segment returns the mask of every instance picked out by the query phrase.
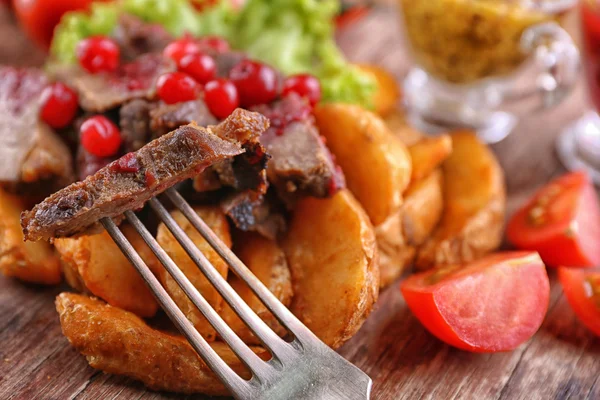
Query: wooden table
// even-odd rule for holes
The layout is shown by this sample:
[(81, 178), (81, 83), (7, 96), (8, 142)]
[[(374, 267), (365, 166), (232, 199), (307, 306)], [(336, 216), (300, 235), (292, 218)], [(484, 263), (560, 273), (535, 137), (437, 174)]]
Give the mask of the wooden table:
[[(373, 399), (600, 399), (600, 342), (576, 320), (552, 274), (553, 282), (550, 308), (545, 322), (534, 338), (511, 353), (497, 354), (471, 354), (451, 348), (432, 337), (409, 312), (395, 284), (382, 292), (376, 308), (358, 334), (339, 351), (374, 379)], [(142, 385), (125, 378), (104, 374), (89, 367), (84, 359), (68, 343), (61, 333), (53, 299), (65, 287), (39, 288), (0, 277), (0, 399), (169, 399), (193, 397), (160, 394), (145, 390)], [(578, 88), (568, 101), (557, 109), (526, 118), (509, 138), (493, 147), (506, 172), (509, 195), (509, 211), (513, 210), (537, 187), (563, 170), (555, 155), (554, 142), (563, 127), (582, 113), (585, 108), (582, 88)], [(410, 65), (400, 43), (397, 21), (392, 8), (382, 8), (375, 11), (365, 20), (340, 34), (340, 44), (352, 60), (377, 63), (391, 69), (400, 81)], [(0, 41), (0, 63), (36, 64), (42, 59), (16, 31), (9, 16), (0, 10), (0, 37), (10, 39)]]

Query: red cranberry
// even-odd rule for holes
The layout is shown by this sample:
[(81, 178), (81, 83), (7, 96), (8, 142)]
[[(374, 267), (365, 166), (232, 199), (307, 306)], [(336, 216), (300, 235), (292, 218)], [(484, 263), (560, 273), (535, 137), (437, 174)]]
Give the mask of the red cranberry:
[(199, 84), (190, 76), (182, 72), (174, 72), (172, 73), (167, 73), (160, 76), (157, 81), (157, 87), (158, 95), (166, 104), (175, 104), (175, 103), (188, 101), (196, 99), (200, 88)]
[(270, 66), (251, 60), (243, 60), (231, 69), (230, 78), (236, 86), (238, 90), (241, 105), (245, 107), (250, 107), (254, 105), (269, 103), (277, 97), (278, 87), (278, 77), (276, 71)]
[(189, 35), (174, 41), (167, 45), (163, 51), (164, 56), (173, 60), (178, 63), (183, 57), (189, 54), (196, 54), (202, 52), (200, 47)]
[(40, 113), (42, 120), (52, 127), (58, 129), (63, 128), (70, 124), (77, 112), (78, 108), (78, 96), (71, 88), (60, 82), (56, 82), (46, 87), (43, 91), (41, 97), (42, 101), (42, 105)]
[(87, 119), (81, 126), (80, 131), (80, 141), (85, 150), (91, 154), (100, 157), (108, 157), (116, 154), (120, 147), (122, 141), (119, 129), (114, 123), (104, 116), (98, 115)]
[(230, 46), (228, 42), (224, 39), (218, 36), (206, 36), (201, 38), (197, 39), (197, 42), (201, 49), (208, 50), (212, 50), (218, 53), (224, 53), (230, 51)]
[(116, 70), (119, 64), (120, 50), (116, 43), (112, 40), (103, 36), (94, 36), (81, 40), (78, 44), (76, 50), (76, 54), (79, 61), (80, 65), (90, 73), (109, 72)]
[(300, 74), (287, 77), (283, 85), (283, 94), (284, 96), (292, 92), (308, 99), (309, 103), (313, 106), (319, 102), (321, 98), (321, 88), (319, 80), (315, 76), (308, 74)]
[(216, 64), (214, 59), (209, 55), (202, 53), (198, 53), (194, 54), (188, 54), (179, 59), (178, 66), (179, 71), (186, 73), (200, 83), (203, 84), (215, 78), (216, 74)]
[(207, 83), (204, 88), (205, 92), (204, 93), (206, 104), (213, 115), (220, 119), (223, 119), (229, 116), (239, 105), (239, 100), (237, 88), (230, 80), (224, 79), (217, 79)]

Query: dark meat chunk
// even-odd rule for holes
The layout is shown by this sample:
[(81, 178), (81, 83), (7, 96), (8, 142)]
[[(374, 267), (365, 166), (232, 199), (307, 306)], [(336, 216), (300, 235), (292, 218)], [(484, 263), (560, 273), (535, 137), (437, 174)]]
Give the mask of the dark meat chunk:
[(292, 205), (298, 196), (328, 197), (344, 186), (344, 179), (342, 171), (337, 168), (330, 152), (321, 138), (311, 116), (310, 109), (304, 100), (295, 95), (291, 95), (269, 106), (260, 106), (255, 109), (271, 119), (271, 128), (262, 136), (261, 141), (272, 158), (268, 165), (267, 173), (269, 180), (276, 188), (280, 196), (288, 205)]
[(218, 121), (210, 112), (202, 99), (184, 102), (169, 105), (161, 103), (150, 111), (150, 127), (155, 138), (158, 137), (180, 126), (194, 122), (198, 125), (205, 126), (216, 124)]
[(285, 232), (286, 228), (286, 221), (282, 213), (277, 211), (273, 204), (261, 195), (257, 196), (256, 192), (252, 191), (245, 191), (230, 195), (221, 202), (221, 207), (224, 213), (228, 216), (238, 229), (245, 231), (254, 231), (269, 239), (276, 240), (280, 233)]
[(121, 53), (121, 58), (126, 61), (132, 61), (143, 54), (155, 52), (161, 52), (174, 38), (160, 25), (147, 23), (136, 17), (128, 14), (124, 14), (119, 17), (118, 23), (112, 34), (112, 36), (120, 47)]
[[(10, 67), (0, 67), (0, 183), (11, 187), (36, 186), (41, 190), (55, 190), (73, 181), (72, 159), (68, 148), (52, 129), (38, 120), (40, 95), (47, 82), (41, 71), (30, 69), (18, 69)], [(29, 193), (36, 192), (28, 189)]]
[[(150, 102), (143, 99), (135, 99), (124, 104), (119, 111), (121, 134), (124, 143), (124, 147), (126, 152), (136, 151), (150, 141), (152, 137), (150, 114), (152, 110), (156, 107), (156, 103)], [(169, 130), (177, 129), (178, 125)]]
[(116, 71), (109, 73), (90, 74), (76, 66), (65, 67), (54, 72), (59, 80), (65, 81), (78, 92), (80, 104), (84, 110), (95, 113), (103, 112), (121, 105), (126, 102), (135, 99), (154, 99), (156, 92), (156, 81), (160, 75), (169, 72), (175, 71), (175, 66), (173, 61), (164, 57), (160, 54), (147, 54), (139, 57), (133, 62), (121, 64)]
[(225, 78), (229, 78), (229, 74), (233, 67), (239, 63), (247, 58), (247, 56), (245, 53), (236, 51), (229, 51), (231, 52), (217, 53), (211, 54), (215, 61), (217, 69), (217, 76)]
[(114, 156), (113, 158), (105, 157), (99, 157), (87, 152), (81, 145), (77, 152), (77, 171), (79, 180), (83, 180), (89, 176), (94, 174), (107, 165), (114, 161)]
[(73, 184), (49, 197), (29, 211), (23, 213), (21, 219), (24, 235), (27, 240), (47, 239), (70, 236), (90, 230), (100, 229), (99, 220), (104, 217), (118, 218), (125, 211), (141, 208), (147, 200), (179, 182), (194, 176), (209, 166), (244, 152), (242, 145), (249, 140), (255, 140), (268, 126), (268, 120), (260, 114), (238, 109), (226, 120), (214, 127), (203, 128), (193, 124), (184, 126), (151, 142), (134, 153), (129, 153), (88, 177), (84, 181)]

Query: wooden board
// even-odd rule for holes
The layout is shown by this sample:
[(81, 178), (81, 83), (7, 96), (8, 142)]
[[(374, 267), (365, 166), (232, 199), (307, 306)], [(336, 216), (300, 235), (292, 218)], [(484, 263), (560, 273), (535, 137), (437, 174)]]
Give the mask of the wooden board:
[[(488, 355), (466, 353), (445, 345), (430, 335), (409, 312), (395, 284), (383, 292), (375, 310), (358, 334), (340, 350), (342, 354), (368, 373), (374, 380), (373, 399), (600, 399), (600, 342), (577, 321), (565, 300), (553, 274), (553, 282), (551, 306), (545, 322), (533, 339), (511, 353)], [(83, 357), (72, 348), (61, 334), (53, 299), (63, 288), (42, 288), (25, 285), (0, 276), (0, 399), (183, 399), (191, 397), (162, 394), (145, 390), (142, 385), (125, 378), (103, 374), (89, 367)], [(554, 153), (554, 142), (561, 129), (585, 110), (582, 86), (566, 103), (556, 109), (526, 118), (509, 138), (494, 148), (506, 172), (509, 194), (509, 211), (513, 210), (537, 187), (563, 170)], [(392, 70), (400, 81), (407, 71), (409, 61), (401, 44), (397, 20), (392, 9), (384, 8), (377, 10), (365, 20), (340, 34), (339, 40), (349, 57), (357, 61), (378, 63)], [(14, 28), (14, 23), (5, 12), (0, 11), (0, 37), (12, 39), (0, 42), (0, 63), (37, 64), (42, 56), (32, 50)]]

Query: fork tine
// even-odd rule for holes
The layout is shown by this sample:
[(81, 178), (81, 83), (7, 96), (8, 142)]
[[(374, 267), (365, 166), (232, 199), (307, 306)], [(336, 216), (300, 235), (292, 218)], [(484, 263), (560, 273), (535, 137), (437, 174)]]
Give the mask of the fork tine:
[[(316, 338), (313, 333), (301, 323), (293, 313), (283, 305), (245, 265), (212, 231), (187, 202), (173, 187), (164, 191), (172, 202), (186, 217), (195, 228), (232, 269), (236, 275), (246, 283), (254, 293), (285, 328), (293, 334), (298, 339), (312, 339)], [(239, 310), (230, 303), (234, 311), (246, 322)]]
[(187, 339), (191, 345), (206, 364), (220, 379), (221, 381), (234, 395), (239, 396), (247, 392), (247, 383), (232, 370), (220, 357), (197, 331), (171, 298), (132, 246), (127, 239), (110, 218), (102, 218), (100, 221), (120, 249), (137, 270), (153, 293), (157, 300), (174, 324)]
[(273, 355), (278, 357), (282, 355), (284, 348), (287, 344), (264, 323), (245, 302), (241, 299), (237, 293), (216, 270), (173, 218), (164, 206), (155, 197), (148, 202), (158, 216), (164, 223), (197, 266), (221, 295), (259, 339), (263, 344)]
[(141, 236), (163, 265), (167, 271), (175, 280), (195, 306), (196, 306), (238, 357), (248, 368), (252, 372), (254, 376), (260, 379), (266, 366), (263, 360), (258, 357), (233, 331), (223, 320), (220, 316), (196, 289), (185, 275), (177, 266), (133, 212), (127, 211), (125, 215), (127, 219)]

